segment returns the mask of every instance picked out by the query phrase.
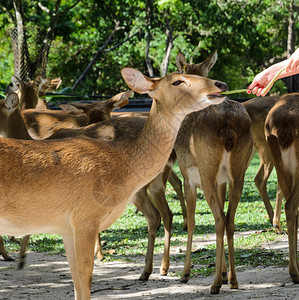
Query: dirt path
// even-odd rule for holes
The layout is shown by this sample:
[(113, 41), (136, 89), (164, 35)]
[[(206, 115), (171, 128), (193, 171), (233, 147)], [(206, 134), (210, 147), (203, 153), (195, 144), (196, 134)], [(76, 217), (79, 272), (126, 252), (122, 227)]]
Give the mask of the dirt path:
[[(238, 268), (237, 273), (239, 284), (239, 290), (230, 290), (227, 284), (223, 286), (219, 295), (209, 295), (209, 287), (213, 280), (213, 276), (205, 278), (191, 278), (187, 284), (182, 284), (176, 276), (162, 277), (158, 275), (161, 255), (155, 255), (154, 272), (147, 283), (138, 281), (139, 276), (143, 268), (143, 257), (131, 258), (135, 261), (131, 263), (109, 262), (111, 263), (95, 263), (92, 290), (92, 299), (219, 299), (276, 299), (299, 299), (299, 285), (294, 285), (289, 277), (287, 268), (273, 268), (275, 267), (250, 269)], [(0, 259), (0, 299), (14, 300), (25, 299), (36, 300), (53, 299), (57, 300), (64, 299), (74, 299), (73, 287), (66, 257), (58, 254), (36, 253), (28, 253), (26, 267), (22, 270), (15, 270), (16, 262), (6, 262)], [(287, 250), (287, 236), (281, 236), (279, 240), (265, 247)], [(182, 270), (184, 264), (171, 261), (170, 273)], [(210, 243), (214, 241), (214, 235), (209, 235), (194, 243), (202, 246), (202, 243)]]

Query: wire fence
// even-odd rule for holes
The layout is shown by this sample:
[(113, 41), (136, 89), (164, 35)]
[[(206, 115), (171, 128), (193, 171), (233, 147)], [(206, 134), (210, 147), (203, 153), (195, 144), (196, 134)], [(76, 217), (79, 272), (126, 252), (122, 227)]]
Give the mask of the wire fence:
[(18, 28), (14, 28), (9, 32), (13, 51), (14, 63), (14, 70), (15, 76), (17, 76), (22, 80), (29, 81), (39, 75), (46, 77), (46, 71), (48, 55), (49, 45), (49, 41), (44, 40), (45, 34), (45, 30), (38, 27), (32, 27), (25, 27), (22, 32), (18, 32)]

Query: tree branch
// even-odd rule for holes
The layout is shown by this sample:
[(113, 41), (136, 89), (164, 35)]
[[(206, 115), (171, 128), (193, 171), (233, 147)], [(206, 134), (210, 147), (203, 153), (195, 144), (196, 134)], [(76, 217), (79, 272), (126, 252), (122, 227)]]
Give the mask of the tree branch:
[(128, 37), (119, 43), (112, 47), (108, 49), (101, 51), (104, 53), (106, 53), (112, 51), (120, 46), (131, 39), (139, 33), (140, 32), (136, 32), (136, 33)]
[(82, 1), (83, 0), (79, 0), (74, 3), (74, 4), (60, 12), (57, 14), (63, 14), (68, 11), (75, 7), (78, 3)]
[(119, 23), (117, 20), (115, 27), (110, 34), (108, 38), (105, 42), (93, 57), (92, 59), (79, 77), (76, 81), (72, 87), (73, 92), (79, 84), (86, 75), (91, 68), (93, 66), (100, 55), (104, 50), (110, 42), (112, 38), (116, 31), (120, 29), (119, 27)]
[(173, 29), (170, 25), (169, 19), (165, 19), (167, 20), (166, 26), (166, 37), (167, 35), (166, 42), (166, 48), (162, 63), (161, 62), (160, 71), (162, 77), (166, 75), (168, 68), (171, 51), (173, 47), (173, 42), (177, 36), (173, 37)]

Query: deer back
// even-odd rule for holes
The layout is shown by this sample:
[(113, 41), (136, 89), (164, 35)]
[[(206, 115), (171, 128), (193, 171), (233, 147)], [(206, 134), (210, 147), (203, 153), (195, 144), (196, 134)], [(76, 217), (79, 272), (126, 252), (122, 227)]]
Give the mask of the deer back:
[(95, 122), (99, 122), (111, 118), (111, 114), (112, 110), (123, 106), (128, 103), (128, 99), (131, 95), (133, 91), (127, 91), (118, 94), (106, 101), (102, 101), (91, 104), (71, 104), (84, 110), (85, 113), (74, 114), (63, 110), (23, 110), (22, 113), (28, 131), (32, 138), (37, 139), (45, 139), (54, 134), (58, 130), (65, 128), (75, 129)]
[[(193, 113), (187, 116), (183, 122), (178, 134), (176, 142), (174, 147), (180, 162), (180, 167), (185, 168), (185, 173), (190, 168), (197, 166), (202, 172), (209, 172), (209, 170), (200, 167), (210, 164), (210, 172), (216, 176), (218, 172), (219, 166), (223, 157), (223, 152), (234, 152), (235, 155), (240, 155), (238, 161), (248, 163), (248, 154), (251, 153), (252, 145), (252, 138), (250, 128), (251, 123), (249, 115), (241, 104), (232, 100), (226, 100), (218, 106), (209, 107), (205, 110)], [(242, 155), (242, 149), (247, 149)], [(240, 157), (244, 154), (244, 158)]]
[(299, 179), (298, 167), (299, 161), (299, 107), (298, 103), (299, 99), (299, 93), (293, 93), (282, 96), (276, 104), (270, 111), (266, 119), (265, 126), (265, 135), (273, 156), (274, 164), (277, 171), (278, 182), (286, 199), (290, 196), (292, 189), (297, 183)]
[(115, 118), (92, 124), (81, 128), (73, 129), (66, 128), (57, 130), (54, 134), (47, 138), (50, 139), (58, 139), (70, 137), (75, 137), (84, 136), (92, 138), (99, 139), (106, 141), (114, 141), (123, 142), (131, 140), (137, 137), (140, 133), (143, 128), (147, 118), (137, 117), (122, 117), (120, 118)]
[(39, 140), (47, 138), (51, 135), (57, 130), (61, 128), (77, 128), (82, 126), (86, 126), (88, 122), (87, 116), (85, 114), (79, 115), (72, 115), (63, 111), (47, 110), (43, 110), (27, 109), (21, 111), (22, 116), (24, 120), (28, 132), (33, 139)]

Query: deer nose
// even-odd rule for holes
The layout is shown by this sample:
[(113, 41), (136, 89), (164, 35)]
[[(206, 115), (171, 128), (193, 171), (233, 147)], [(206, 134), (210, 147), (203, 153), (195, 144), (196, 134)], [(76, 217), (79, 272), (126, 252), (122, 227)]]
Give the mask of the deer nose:
[(227, 91), (227, 84), (223, 82), (219, 81), (216, 81), (215, 84), (215, 86), (221, 90), (222, 92)]

